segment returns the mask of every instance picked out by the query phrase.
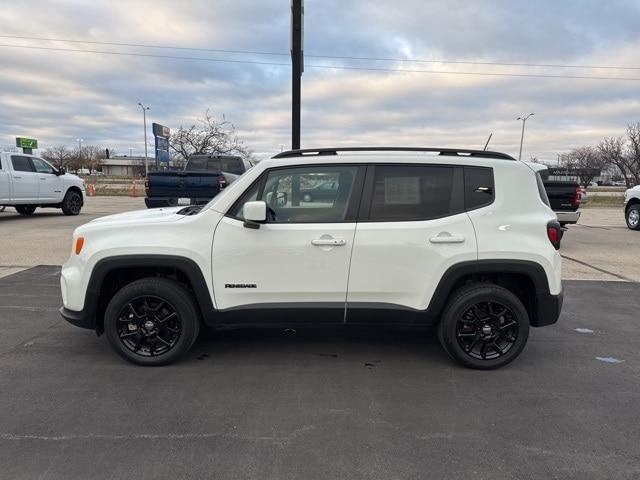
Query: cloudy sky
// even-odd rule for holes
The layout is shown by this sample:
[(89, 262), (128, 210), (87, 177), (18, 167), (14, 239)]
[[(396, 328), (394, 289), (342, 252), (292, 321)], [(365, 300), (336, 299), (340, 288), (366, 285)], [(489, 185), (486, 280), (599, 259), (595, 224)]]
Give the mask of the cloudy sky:
[[(302, 145), (306, 147), (345, 145), (412, 145), (481, 148), (492, 131), (491, 148), (517, 155), (520, 137), (519, 115), (536, 112), (528, 123), (523, 158), (555, 159), (556, 154), (581, 144), (596, 143), (602, 136), (623, 134), (626, 123), (640, 121), (640, 1), (636, 0), (445, 0), (305, 0), (305, 42), (306, 68), (303, 78)], [(14, 144), (16, 135), (37, 137), (41, 145), (74, 144), (77, 138), (116, 149), (120, 153), (143, 151), (142, 115), (137, 102), (150, 104), (149, 120), (173, 127), (191, 123), (207, 109), (234, 122), (249, 148), (262, 158), (290, 145), (289, 0), (152, 0), (24, 0), (5, 3), (0, 11), (1, 36), (37, 37), (56, 41), (0, 37), (0, 146)], [(61, 39), (176, 47), (261, 52), (273, 55), (65, 42)], [(502, 66), (438, 61), (613, 66), (627, 69)], [(465, 75), (475, 73), (631, 78), (635, 81), (505, 76)], [(198, 58), (194, 60), (92, 53), (86, 50)], [(335, 69), (331, 66), (425, 71), (437, 73)], [(338, 56), (397, 59), (393, 61), (330, 58)], [(50, 49), (85, 50), (77, 52)]]

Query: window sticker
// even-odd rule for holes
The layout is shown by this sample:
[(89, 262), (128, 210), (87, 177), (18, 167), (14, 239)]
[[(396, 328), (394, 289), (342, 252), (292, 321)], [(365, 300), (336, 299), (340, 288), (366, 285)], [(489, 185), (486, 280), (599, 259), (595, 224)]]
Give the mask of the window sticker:
[(420, 180), (418, 176), (414, 176), (402, 177), (395, 176), (391, 177), (385, 177), (384, 182), (385, 199), (384, 201), (385, 205), (416, 205), (420, 204)]

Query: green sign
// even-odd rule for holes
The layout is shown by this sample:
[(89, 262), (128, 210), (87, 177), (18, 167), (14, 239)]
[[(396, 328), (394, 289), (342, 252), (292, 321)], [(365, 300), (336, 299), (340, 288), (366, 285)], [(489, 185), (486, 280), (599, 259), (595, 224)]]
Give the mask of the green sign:
[(37, 149), (38, 148), (37, 139), (18, 137), (16, 139), (16, 147), (23, 148)]

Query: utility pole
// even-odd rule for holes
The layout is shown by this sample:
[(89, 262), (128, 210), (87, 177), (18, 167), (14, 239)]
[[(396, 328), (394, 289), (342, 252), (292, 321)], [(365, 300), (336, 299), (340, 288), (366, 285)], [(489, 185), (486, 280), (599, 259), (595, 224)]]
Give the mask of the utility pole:
[(522, 160), (521, 159), (523, 144), (524, 134), (526, 121), (532, 116), (535, 114), (531, 113), (525, 117), (519, 117), (515, 120), (522, 120), (522, 129), (520, 147), (519, 156), (518, 160)]
[(147, 146), (147, 139), (146, 116), (146, 111), (150, 110), (149, 106), (145, 106), (140, 101), (138, 104), (141, 108), (143, 112), (144, 137), (144, 145), (145, 161), (144, 159), (145, 167), (145, 178), (148, 174), (148, 169)]
[(292, 136), (291, 149), (300, 149), (301, 97), (301, 77), (304, 69), (303, 50), (303, 35), (304, 23), (303, 19), (304, 13), (304, 0), (291, 0), (291, 48), (292, 70)]

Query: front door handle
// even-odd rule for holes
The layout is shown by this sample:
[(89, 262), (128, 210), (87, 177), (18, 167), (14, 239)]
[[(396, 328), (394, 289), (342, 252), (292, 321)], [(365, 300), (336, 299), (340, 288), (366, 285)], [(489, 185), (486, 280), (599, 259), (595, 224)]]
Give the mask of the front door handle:
[(319, 238), (311, 241), (312, 245), (317, 246), (342, 246), (346, 245), (346, 240), (341, 238)]
[(12, 177), (15, 179), (20, 179), (23, 177), (15, 175)]
[(460, 235), (452, 235), (447, 232), (442, 232), (436, 236), (431, 237), (429, 241), (434, 244), (457, 243), (462, 243), (465, 241), (465, 237)]

